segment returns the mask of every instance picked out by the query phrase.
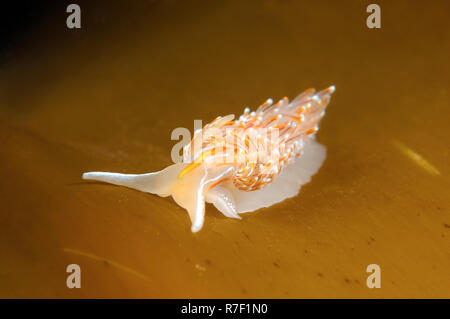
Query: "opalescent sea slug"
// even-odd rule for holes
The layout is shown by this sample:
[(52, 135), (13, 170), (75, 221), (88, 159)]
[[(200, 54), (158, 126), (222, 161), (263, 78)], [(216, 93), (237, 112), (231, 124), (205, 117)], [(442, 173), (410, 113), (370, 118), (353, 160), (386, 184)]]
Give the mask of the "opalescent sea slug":
[(243, 114), (235, 121), (233, 115), (219, 117), (196, 132), (190, 143), (183, 148), (183, 160), (157, 172), (144, 174), (125, 174), (105, 172), (90, 172), (82, 174), (83, 179), (100, 181), (123, 186), (165, 197), (171, 195), (176, 203), (188, 211), (192, 224), (191, 229), (195, 233), (203, 227), (205, 212), (205, 202), (211, 203), (227, 217), (240, 219), (240, 214), (267, 207), (297, 195), (302, 185), (308, 183), (321, 166), (326, 156), (326, 148), (314, 140), (319, 122), (325, 113), (325, 109), (336, 87), (332, 86), (324, 90), (316, 93), (314, 89), (308, 89), (291, 101), (285, 97), (275, 104), (269, 99), (252, 113), (247, 107)]

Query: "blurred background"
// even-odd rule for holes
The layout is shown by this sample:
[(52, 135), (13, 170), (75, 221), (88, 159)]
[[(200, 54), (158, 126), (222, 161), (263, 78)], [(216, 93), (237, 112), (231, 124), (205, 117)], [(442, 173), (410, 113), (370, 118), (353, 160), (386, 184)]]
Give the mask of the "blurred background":
[[(149, 1), (18, 1), (2, 7), (0, 62), (0, 298), (450, 298), (450, 128), (448, 124), (450, 112), (450, 26), (448, 1), (375, 1), (381, 8), (381, 29), (368, 29), (366, 7), (374, 1), (297, 1), (293, 0), (205, 1), (159, 0)], [(268, 98), (294, 97), (308, 87), (322, 89), (333, 84), (337, 87), (316, 138), (327, 147), (327, 158), (321, 169), (296, 197), (234, 220), (222, 216), (213, 206), (207, 205), (205, 225), (199, 233), (191, 234), (188, 214), (172, 200), (116, 186), (80, 180), (82, 172), (96, 170), (135, 173), (155, 172), (171, 164), (171, 131), (179, 126), (193, 129), (194, 118), (209, 122), (219, 115), (240, 114), (246, 105), (254, 109)], [(68, 29), (66, 7), (73, 2), (81, 7), (81, 29)], [(81, 266), (81, 289), (68, 289), (66, 268), (70, 263)], [(368, 264), (381, 266), (381, 289), (369, 289), (366, 285)]]

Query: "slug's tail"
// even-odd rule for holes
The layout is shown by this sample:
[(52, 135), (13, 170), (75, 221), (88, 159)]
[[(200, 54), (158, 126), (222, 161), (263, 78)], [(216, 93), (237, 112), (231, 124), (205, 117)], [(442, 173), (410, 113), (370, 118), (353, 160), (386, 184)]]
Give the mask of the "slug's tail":
[(157, 172), (144, 174), (127, 174), (104, 172), (88, 172), (83, 174), (82, 178), (86, 180), (94, 180), (122, 186), (158, 195), (164, 197), (171, 195), (177, 203), (188, 211), (192, 224), (191, 230), (195, 232), (199, 231), (202, 227), (204, 219), (204, 212), (205, 208), (203, 192), (203, 182), (205, 175), (205, 170), (200, 170), (196, 171), (182, 179), (178, 178), (181, 171), (188, 165), (183, 163), (177, 163)]
[(184, 167), (182, 163), (172, 165), (163, 170), (157, 172), (144, 174), (126, 174), (106, 172), (88, 172), (83, 174), (82, 178), (86, 180), (94, 180), (127, 187), (141, 191), (159, 195), (164, 197), (170, 195), (172, 187), (176, 181), (179, 173)]

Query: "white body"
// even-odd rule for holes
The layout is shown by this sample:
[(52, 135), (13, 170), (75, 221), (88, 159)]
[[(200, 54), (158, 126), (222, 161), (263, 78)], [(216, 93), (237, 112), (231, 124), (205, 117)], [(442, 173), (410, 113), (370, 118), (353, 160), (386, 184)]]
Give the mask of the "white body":
[[(267, 207), (297, 195), (302, 185), (308, 182), (321, 166), (326, 156), (326, 148), (316, 142), (314, 134), (318, 129), (318, 124), (334, 90), (333, 86), (317, 93), (312, 89), (307, 90), (290, 102), (286, 97), (274, 105), (270, 99), (258, 108), (256, 112), (250, 112), (247, 108), (238, 121), (233, 121), (233, 115), (218, 118), (196, 133), (193, 140), (184, 150), (185, 159), (193, 159), (172, 165), (158, 172), (139, 175), (102, 172), (83, 173), (83, 179), (100, 181), (123, 186), (165, 197), (170, 195), (182, 207), (188, 211), (192, 224), (191, 230), (196, 233), (203, 227), (205, 212), (205, 202), (211, 203), (226, 216), (232, 218), (240, 218), (239, 214), (254, 211), (263, 207)], [(245, 155), (254, 154), (255, 149), (257, 154), (266, 155), (255, 161), (245, 158), (243, 163), (235, 160), (219, 162), (213, 159), (227, 159), (237, 152)], [(278, 130), (280, 134), (276, 144), (268, 138), (269, 144), (260, 144), (263, 140), (259, 134), (263, 129)], [(193, 153), (191, 147), (199, 141), (200, 149)], [(237, 137), (230, 142), (227, 137)], [(213, 146), (216, 152), (209, 152)], [(251, 145), (255, 146), (251, 154)], [(276, 145), (275, 149), (269, 146)]]

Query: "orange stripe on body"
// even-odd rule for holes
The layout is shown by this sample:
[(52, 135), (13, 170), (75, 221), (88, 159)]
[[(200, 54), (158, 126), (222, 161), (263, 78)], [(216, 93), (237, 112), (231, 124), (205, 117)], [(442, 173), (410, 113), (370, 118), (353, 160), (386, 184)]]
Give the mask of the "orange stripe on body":
[(216, 182), (212, 184), (209, 188), (209, 190), (215, 187), (225, 181), (229, 180), (231, 178), (227, 177), (225, 178), (223, 178)]

